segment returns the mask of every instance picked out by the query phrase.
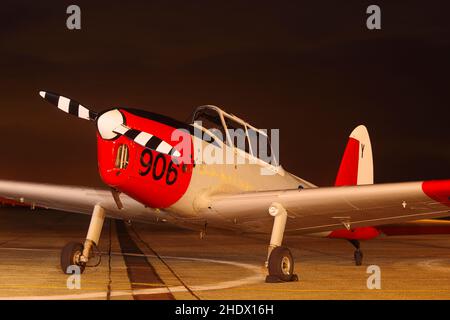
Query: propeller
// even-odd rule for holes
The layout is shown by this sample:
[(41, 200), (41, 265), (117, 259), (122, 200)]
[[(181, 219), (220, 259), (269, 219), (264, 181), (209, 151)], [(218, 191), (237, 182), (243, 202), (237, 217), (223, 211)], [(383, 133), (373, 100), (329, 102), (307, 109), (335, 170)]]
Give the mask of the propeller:
[(116, 133), (124, 136), (128, 138), (138, 144), (146, 148), (156, 151), (160, 153), (166, 154), (177, 157), (181, 156), (180, 152), (173, 147), (165, 141), (156, 136), (149, 133), (128, 127), (123, 124), (113, 130)]
[(61, 110), (67, 113), (75, 116), (79, 118), (92, 121), (96, 121), (97, 128), (103, 139), (111, 139), (121, 135), (148, 149), (175, 157), (179, 157), (181, 156), (180, 152), (170, 145), (170, 144), (156, 136), (146, 132), (132, 128), (127, 127), (124, 123), (124, 118), (121, 112), (117, 109), (110, 110), (99, 115), (97, 113), (90, 110), (74, 100), (54, 93), (43, 91), (39, 91), (40, 96)]
[(44, 91), (40, 91), (39, 93), (41, 97), (57, 107), (59, 109), (67, 113), (78, 117), (79, 118), (87, 120), (95, 121), (97, 117), (97, 113), (90, 110), (74, 100), (63, 96), (58, 95), (54, 93)]

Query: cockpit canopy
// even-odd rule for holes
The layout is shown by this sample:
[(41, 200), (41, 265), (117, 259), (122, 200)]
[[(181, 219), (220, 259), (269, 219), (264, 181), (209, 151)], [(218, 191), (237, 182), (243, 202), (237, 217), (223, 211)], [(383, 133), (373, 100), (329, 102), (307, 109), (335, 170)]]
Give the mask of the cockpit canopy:
[(278, 160), (271, 146), (270, 136), (266, 130), (257, 129), (241, 119), (231, 114), (227, 113), (218, 107), (211, 105), (196, 107), (192, 117), (192, 124), (196, 123), (214, 135), (216, 139), (221, 140), (223, 143), (241, 150), (250, 155), (273, 165), (278, 165)]

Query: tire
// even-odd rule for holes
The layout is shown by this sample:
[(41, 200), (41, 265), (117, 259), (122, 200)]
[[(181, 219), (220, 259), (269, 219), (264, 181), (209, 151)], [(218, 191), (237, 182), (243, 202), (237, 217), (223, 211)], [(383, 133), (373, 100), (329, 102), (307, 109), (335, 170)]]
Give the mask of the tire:
[(63, 248), (61, 252), (60, 261), (60, 265), (63, 272), (63, 273), (68, 274), (73, 274), (67, 270), (69, 266), (73, 265), (77, 265), (80, 269), (80, 274), (84, 272), (85, 266), (84, 264), (80, 264), (76, 263), (75, 258), (77, 255), (81, 255), (83, 250), (83, 245), (80, 243), (72, 242), (68, 242)]
[(283, 281), (292, 281), (294, 269), (294, 260), (291, 253), (289, 249), (285, 247), (277, 247), (272, 250), (270, 255), (268, 263), (268, 267), (269, 275), (277, 277)]

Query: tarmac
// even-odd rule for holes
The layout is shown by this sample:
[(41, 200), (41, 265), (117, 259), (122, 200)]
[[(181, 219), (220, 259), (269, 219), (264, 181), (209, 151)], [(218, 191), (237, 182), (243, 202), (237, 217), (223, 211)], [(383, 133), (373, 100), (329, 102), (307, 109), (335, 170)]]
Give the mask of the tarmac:
[[(264, 266), (269, 235), (244, 235), (210, 229), (202, 240), (197, 232), (178, 228), (164, 223), (156, 224), (129, 223), (106, 219), (99, 245), (101, 260), (94, 258), (79, 279), (63, 273), (60, 268), (60, 250), (69, 241), (82, 242), (86, 235), (90, 216), (60, 212), (51, 210), (3, 207), (0, 211), (0, 299), (184, 299), (188, 300), (269, 299), (450, 299), (450, 240), (448, 235), (382, 237), (361, 243), (365, 261), (362, 266), (354, 266), (353, 247), (347, 242), (342, 240), (294, 236), (285, 237), (284, 244), (290, 248), (296, 261), (295, 270), (299, 277), (299, 282), (279, 283), (265, 283), (266, 270)], [(379, 270), (378, 283), (374, 279), (373, 270)], [(374, 284), (378, 284), (381, 289), (371, 288)]]

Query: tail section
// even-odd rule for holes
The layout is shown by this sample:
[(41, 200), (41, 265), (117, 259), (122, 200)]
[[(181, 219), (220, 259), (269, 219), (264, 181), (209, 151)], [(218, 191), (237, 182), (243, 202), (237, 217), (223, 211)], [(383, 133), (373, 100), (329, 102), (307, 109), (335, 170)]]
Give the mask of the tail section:
[[(335, 186), (349, 186), (373, 184), (374, 180), (372, 150), (370, 138), (366, 126), (360, 125), (354, 129), (350, 135), (338, 172), (335, 183)], [(380, 233), (377, 228), (368, 226), (370, 227), (362, 227), (351, 229), (352, 230), (342, 229), (333, 231), (327, 236), (331, 238), (353, 240), (368, 240), (377, 237)]]
[(373, 162), (371, 142), (367, 129), (363, 124), (354, 129), (350, 135), (338, 172), (335, 183), (335, 186), (341, 186), (360, 185), (373, 184)]

